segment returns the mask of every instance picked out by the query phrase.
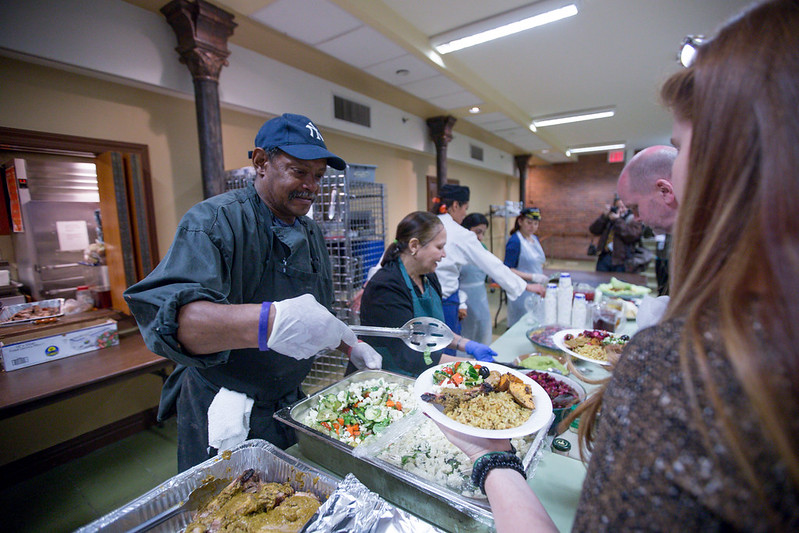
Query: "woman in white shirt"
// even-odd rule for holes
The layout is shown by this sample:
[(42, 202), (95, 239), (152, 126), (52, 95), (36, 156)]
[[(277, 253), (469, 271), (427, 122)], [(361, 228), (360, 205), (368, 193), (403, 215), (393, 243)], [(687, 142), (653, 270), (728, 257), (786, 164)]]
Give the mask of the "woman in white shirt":
[(467, 264), (471, 264), (482, 270), (505, 290), (509, 301), (517, 299), (526, 291), (535, 292), (544, 296), (545, 287), (536, 283), (528, 283), (505, 266), (500, 259), (484, 248), (474, 233), (460, 225), (468, 209), (470, 192), (468, 187), (449, 184), (444, 184), (434, 202), (433, 211), (443, 223), (448, 236), (445, 248), (446, 256), (439, 262), (436, 272), (441, 284), (445, 322), (457, 334), (461, 334), (461, 326), (458, 317), (459, 303), (467, 301), (465, 295), (459, 295), (459, 277), (462, 267)]
[[(546, 260), (544, 251), (536, 235), (541, 218), (540, 210), (536, 207), (524, 208), (516, 219), (514, 227), (511, 231), (506, 247), (504, 264), (524, 280), (533, 283), (547, 283), (547, 277), (543, 273), (543, 266)], [(526, 314), (526, 304), (528, 299), (537, 297), (527, 293), (516, 299), (508, 302), (507, 323), (509, 328)]]

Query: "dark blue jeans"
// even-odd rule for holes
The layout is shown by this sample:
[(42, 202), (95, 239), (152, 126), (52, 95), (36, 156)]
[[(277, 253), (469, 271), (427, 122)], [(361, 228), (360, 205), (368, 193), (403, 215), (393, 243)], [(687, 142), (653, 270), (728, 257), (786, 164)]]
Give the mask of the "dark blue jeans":
[(614, 266), (612, 263), (612, 253), (603, 252), (598, 258), (596, 267), (596, 271), (603, 272), (625, 272), (624, 264)]

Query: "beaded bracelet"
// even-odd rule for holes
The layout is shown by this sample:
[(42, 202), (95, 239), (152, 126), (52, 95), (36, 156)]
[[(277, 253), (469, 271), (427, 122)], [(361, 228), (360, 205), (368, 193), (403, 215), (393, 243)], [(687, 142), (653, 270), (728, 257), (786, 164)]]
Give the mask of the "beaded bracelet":
[(489, 472), (495, 468), (508, 468), (518, 471), (526, 480), (526, 476), (521, 459), (517, 455), (513, 452), (493, 452), (485, 454), (476, 460), (472, 468), (471, 481), (475, 486), (479, 487), (482, 493), (485, 494), (485, 480)]

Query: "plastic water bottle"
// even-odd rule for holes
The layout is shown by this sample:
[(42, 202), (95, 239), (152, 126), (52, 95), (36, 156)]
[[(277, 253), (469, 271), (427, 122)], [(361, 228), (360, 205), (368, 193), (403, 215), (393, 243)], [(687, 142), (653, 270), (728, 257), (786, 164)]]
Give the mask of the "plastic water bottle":
[(528, 325), (536, 325), (541, 323), (542, 315), (541, 317), (542, 311), (543, 301), (540, 295), (532, 293), (527, 295), (525, 300), (526, 318)]
[(561, 273), (557, 293), (557, 324), (563, 325), (565, 326), (571, 324), (572, 305), (573, 289), (570, 274), (568, 273)]
[(586, 328), (587, 314), (587, 306), (585, 296), (583, 293), (576, 293), (574, 297), (572, 309), (571, 328)]
[(544, 303), (544, 323), (548, 325), (557, 323), (557, 304), (558, 306), (557, 298), (558, 286), (554, 283), (549, 283), (545, 294)]

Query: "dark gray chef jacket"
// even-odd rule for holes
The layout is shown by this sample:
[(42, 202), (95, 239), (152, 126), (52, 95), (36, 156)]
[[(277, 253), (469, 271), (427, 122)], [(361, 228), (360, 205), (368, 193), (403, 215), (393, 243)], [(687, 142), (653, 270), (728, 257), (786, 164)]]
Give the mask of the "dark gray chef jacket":
[(177, 339), (178, 313), (182, 305), (201, 300), (224, 304), (243, 304), (282, 300), (310, 293), (324, 306), (331, 310), (333, 295), (330, 261), (321, 229), (309, 217), (298, 217), (292, 227), (278, 221), (251, 185), (216, 196), (193, 206), (179, 223), (173, 243), (163, 260), (148, 276), (125, 291), (125, 298), (151, 351), (176, 362), (177, 366), (163, 387), (158, 417), (162, 420), (178, 412), (178, 459), (180, 472), (216, 454), (208, 446), (207, 409), (220, 387), (244, 393), (254, 400), (249, 438), (262, 438), (284, 448), (295, 443), (293, 431), (272, 419), (274, 411), (303, 397), (300, 384), (310, 370), (313, 359), (297, 360), (273, 351), (261, 352), (257, 348), (232, 350), (200, 355), (187, 354)]

